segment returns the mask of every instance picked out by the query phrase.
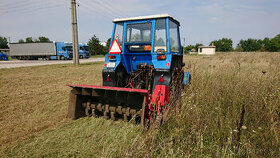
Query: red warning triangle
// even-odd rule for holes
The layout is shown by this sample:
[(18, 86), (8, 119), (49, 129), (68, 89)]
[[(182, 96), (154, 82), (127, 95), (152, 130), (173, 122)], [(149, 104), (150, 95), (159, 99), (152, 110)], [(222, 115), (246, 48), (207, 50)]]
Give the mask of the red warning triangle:
[(122, 51), (120, 46), (117, 40), (114, 40), (109, 50), (110, 54), (120, 54)]

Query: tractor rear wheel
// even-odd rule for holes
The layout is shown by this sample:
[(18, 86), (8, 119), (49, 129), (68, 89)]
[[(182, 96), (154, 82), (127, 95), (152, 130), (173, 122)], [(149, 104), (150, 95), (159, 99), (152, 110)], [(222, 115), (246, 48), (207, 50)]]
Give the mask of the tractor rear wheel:
[(172, 78), (170, 86), (171, 92), (169, 106), (176, 107), (172, 109), (175, 109), (177, 112), (177, 108), (179, 108), (180, 110), (181, 104), (181, 97), (182, 81), (182, 72), (183, 74), (182, 66), (179, 64), (177, 64), (173, 69), (172, 74)]

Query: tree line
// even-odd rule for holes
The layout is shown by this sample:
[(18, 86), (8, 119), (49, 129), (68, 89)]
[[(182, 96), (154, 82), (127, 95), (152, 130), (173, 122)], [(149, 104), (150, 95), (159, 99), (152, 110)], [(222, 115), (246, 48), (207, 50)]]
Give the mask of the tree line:
[[(213, 43), (215, 47), (216, 45), (216, 51), (221, 52), (229, 52), (233, 51), (240, 52), (246, 52), (257, 51), (264, 52), (266, 51), (271, 52), (275, 52), (280, 51), (280, 34), (279, 34), (272, 38), (256, 39), (249, 38), (245, 40), (240, 40), (235, 49), (233, 47), (233, 43), (232, 39), (228, 38), (224, 38), (217, 40), (211, 41), (209, 45), (210, 47)], [(105, 46), (101, 45), (99, 38), (94, 35), (89, 39), (88, 43), (90, 50), (91, 55), (105, 55), (107, 52), (108, 54), (111, 38), (108, 39)], [(24, 39), (21, 39), (17, 42), (22, 43), (43, 42), (50, 42), (50, 39), (46, 37), (42, 36), (41, 36), (37, 38), (39, 39), (33, 39), (32, 37), (28, 37)], [(197, 51), (199, 46), (203, 46), (204, 45), (200, 43), (196, 43), (198, 44), (185, 46), (184, 48), (184, 52), (187, 53), (191, 51)], [(5, 49), (9, 48), (7, 38), (0, 36), (0, 49)]]
[(38, 39), (34, 39), (31, 37), (26, 37), (24, 41), (24, 39), (20, 39), (19, 38), (18, 43), (27, 43), (42, 42), (51, 42), (49, 38), (43, 36), (39, 36), (41, 37), (38, 37)]
[[(232, 39), (228, 38), (224, 38), (217, 40), (211, 41), (209, 45), (210, 47), (213, 43), (215, 47), (216, 45), (216, 51), (221, 52), (230, 52), (234, 51), (239, 52), (248, 52), (257, 51), (264, 52), (266, 51), (271, 52), (275, 52), (280, 51), (280, 33), (273, 38), (269, 38), (267, 37), (262, 40), (263, 39), (257, 39), (249, 38), (245, 40), (240, 40), (235, 49), (233, 47), (233, 43)], [(194, 45), (189, 45), (185, 47), (184, 48), (184, 52), (187, 53), (191, 51), (197, 51), (199, 46), (202, 46), (202, 44), (198, 43)]]

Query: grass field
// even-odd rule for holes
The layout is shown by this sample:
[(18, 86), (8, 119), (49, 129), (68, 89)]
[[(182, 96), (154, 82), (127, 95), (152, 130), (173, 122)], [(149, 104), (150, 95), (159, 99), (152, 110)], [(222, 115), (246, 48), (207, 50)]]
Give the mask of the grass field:
[(160, 129), (154, 129), (144, 133), (140, 131), (140, 127), (121, 121), (114, 122), (100, 118), (84, 118), (73, 121), (66, 118), (70, 88), (65, 84), (90, 84), (101, 85), (102, 62), (83, 64), (76, 66), (71, 64), (30, 67), (7, 69), (0, 69), (0, 129), (1, 133), (0, 144), (0, 157), (69, 157), (73, 156), (84, 157), (184, 157), (192, 156), (199, 157), (280, 157), (280, 53), (220, 53), (213, 56), (185, 56), (184, 60), (188, 69), (192, 74), (192, 84), (186, 87), (182, 95), (182, 108), (171, 116)]

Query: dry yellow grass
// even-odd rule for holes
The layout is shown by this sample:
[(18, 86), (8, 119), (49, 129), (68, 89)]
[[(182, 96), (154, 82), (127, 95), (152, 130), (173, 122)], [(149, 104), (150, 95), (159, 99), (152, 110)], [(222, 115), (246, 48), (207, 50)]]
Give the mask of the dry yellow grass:
[[(64, 85), (81, 83), (101, 85), (102, 63), (85, 64), (80, 66), (66, 65), (59, 65), (6, 69), (0, 69), (0, 126), (1, 136), (0, 140), (1, 146), (0, 151), (2, 156), (29, 157), (86, 156), (120, 157), (124, 156), (149, 157), (183, 157), (188, 156), (207, 157), (230, 157), (235, 156), (248, 157), (279, 157), (280, 149), (279, 141), (280, 129), (280, 53), (220, 53), (214, 56), (185, 56), (184, 60), (192, 74), (192, 84), (183, 91), (183, 103), (181, 112), (173, 116), (160, 129), (146, 133), (140, 132), (139, 127), (119, 121), (115, 122), (109, 121), (103, 119), (87, 118), (72, 121), (66, 118), (70, 88)], [(246, 108), (240, 136), (240, 140), (236, 142), (238, 125), (242, 112), (242, 105)], [(237, 143), (239, 150), (236, 152)]]
[(66, 119), (68, 100), (70, 89), (65, 84), (76, 84), (80, 83), (89, 84), (101, 84), (101, 73), (103, 64), (99, 62), (100, 63), (83, 64), (79, 66), (67, 65), (37, 66), (39, 67), (27, 67), (11, 69), (1, 69), (1, 81), (0, 94), (1, 98), (0, 103), (0, 127), (1, 135), (0, 142), (1, 146), (15, 142), (19, 142), (23, 139), (29, 136), (37, 133), (43, 130), (51, 128), (55, 128), (63, 123), (69, 121)]
[[(132, 147), (132, 150), (128, 153), (142, 153), (138, 156), (159, 157), (184, 157), (188, 156), (203, 157), (231, 157), (235, 156), (242, 157), (280, 157), (280, 144), (279, 140), (280, 130), (280, 53), (221, 53), (214, 56), (186, 56), (185, 62), (191, 65), (192, 83), (184, 92), (183, 103), (180, 113), (177, 113), (168, 120), (162, 128), (143, 141), (139, 142), (137, 146)], [(244, 105), (244, 114), (242, 114)]]

